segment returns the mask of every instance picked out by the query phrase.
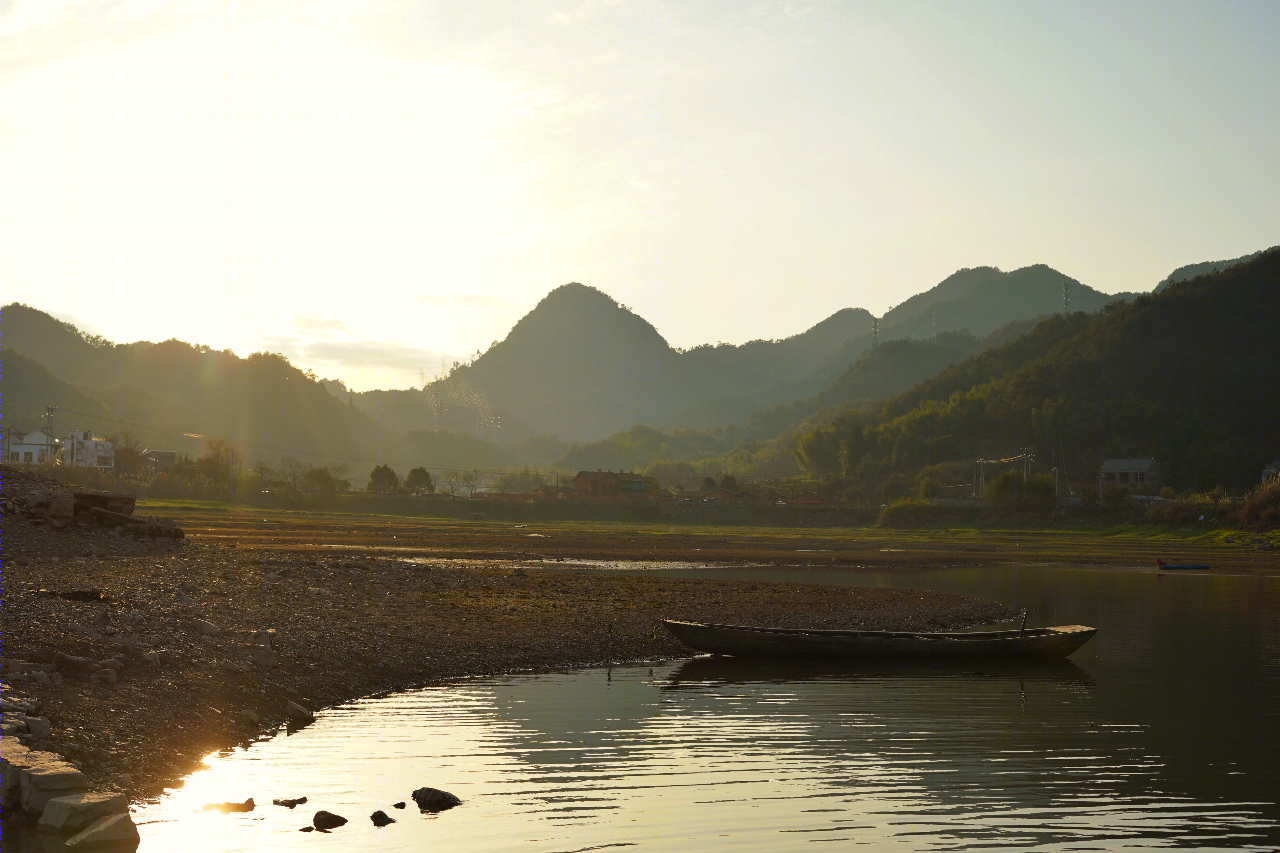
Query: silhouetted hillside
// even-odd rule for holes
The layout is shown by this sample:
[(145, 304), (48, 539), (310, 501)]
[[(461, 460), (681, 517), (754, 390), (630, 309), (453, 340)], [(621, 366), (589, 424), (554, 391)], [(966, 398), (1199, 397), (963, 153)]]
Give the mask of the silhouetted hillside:
[[(102, 430), (107, 424), (100, 419), (108, 414), (107, 407), (100, 401), (57, 377), (38, 362), (6, 347), (0, 353), (3, 372), (3, 408), (4, 427), (14, 427), (25, 432), (44, 427), (45, 406), (52, 406), (62, 411), (84, 412), (87, 416), (75, 422), (84, 421), (84, 428)], [(71, 428), (67, 423), (67, 416), (55, 412), (54, 431), (60, 434)]]
[(1261, 250), (1254, 253), (1234, 259), (1196, 263), (1177, 268), (1154, 288), (1155, 293), (1161, 292), (1172, 284), (1194, 278), (1198, 276), (1218, 272), (1240, 263), (1251, 260), (1270, 250)]
[(1258, 481), (1263, 466), (1275, 457), (1280, 436), (1280, 394), (1275, 389), (1280, 346), (1274, 327), (1280, 308), (1280, 249), (1214, 275), (1204, 276), (1091, 317), (1075, 316), (1048, 320), (1027, 337), (957, 365), (889, 403), (877, 414), (855, 412), (803, 437), (798, 451), (808, 471), (841, 474), (856, 489), (895, 474), (917, 472), (937, 464), (1008, 455), (1021, 447), (1034, 447), (1040, 465), (1057, 467), (1065, 479), (1089, 483), (1103, 457), (1156, 458), (1168, 481), (1179, 488), (1246, 487)]
[[(198, 454), (205, 437), (220, 437), (239, 448), (246, 461), (256, 458), (272, 460), (288, 455), (315, 457), (365, 457), (383, 452), (392, 436), (387, 429), (359, 411), (334, 399), (324, 388), (278, 355), (260, 352), (243, 359), (228, 351), (217, 351), (174, 340), (158, 343), (116, 344), (81, 334), (76, 328), (26, 306), (12, 305), (3, 308), (5, 341), (42, 366), (58, 365), (47, 372), (83, 393), (82, 399), (60, 406), (57, 432), (84, 425), (106, 432), (129, 430), (149, 443)], [(10, 412), (42, 411), (63, 388), (49, 381), (11, 384), (6, 370), (4, 394), (7, 420)], [(97, 409), (89, 408), (88, 397), (99, 401)], [(92, 417), (111, 418), (95, 426)], [(26, 367), (15, 358), (14, 367)]]

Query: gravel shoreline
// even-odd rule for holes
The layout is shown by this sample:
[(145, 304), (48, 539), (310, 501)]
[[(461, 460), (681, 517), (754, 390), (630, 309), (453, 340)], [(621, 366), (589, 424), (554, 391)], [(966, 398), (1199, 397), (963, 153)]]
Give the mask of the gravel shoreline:
[[(933, 592), (575, 573), (479, 559), (409, 561), (403, 554), (362, 547), (336, 556), (332, 549), (273, 549), (194, 540), (133, 541), (73, 527), (58, 531), (11, 514), (3, 518), (3, 691), (6, 702), (35, 701), (51, 732), (38, 740), (22, 734), (32, 747), (60, 754), (84, 771), (96, 790), (125, 792), (132, 801), (155, 796), (197, 767), (203, 755), (269, 734), (285, 722), (290, 702), (312, 711), (362, 697), (475, 675), (548, 670), (689, 656), (691, 652), (659, 627), (660, 617), (762, 624), (880, 629), (941, 630), (1010, 619), (1016, 613), (1007, 605)], [(88, 661), (118, 660), (122, 665), (114, 679), (94, 678), (66, 664), (67, 656)], [(24, 485), (5, 477), (6, 498)], [(7, 711), (6, 737), (17, 732)]]

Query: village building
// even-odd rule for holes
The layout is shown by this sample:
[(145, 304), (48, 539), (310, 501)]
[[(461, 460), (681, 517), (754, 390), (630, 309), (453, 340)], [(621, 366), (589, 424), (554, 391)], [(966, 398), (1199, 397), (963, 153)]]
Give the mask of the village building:
[(1101, 466), (1098, 483), (1099, 493), (1103, 493), (1109, 486), (1118, 486), (1128, 491), (1145, 490), (1158, 490), (1160, 482), (1160, 472), (1154, 459), (1106, 459)]
[(587, 471), (579, 471), (573, 479), (574, 499), (642, 499), (658, 495), (661, 490), (659, 482), (654, 478), (629, 472), (621, 472), (603, 471), (599, 469), (595, 472)]
[(154, 475), (174, 464), (178, 461), (178, 452), (170, 450), (160, 450), (146, 449), (141, 453), (147, 475)]
[(43, 430), (25, 432), (11, 427), (2, 431), (3, 445), (0, 449), (0, 458), (11, 464), (40, 464), (52, 462), (60, 443)]
[(62, 442), (56, 458), (61, 464), (73, 467), (82, 467), (109, 470), (114, 469), (114, 444), (110, 440), (94, 438), (90, 431), (73, 431)]

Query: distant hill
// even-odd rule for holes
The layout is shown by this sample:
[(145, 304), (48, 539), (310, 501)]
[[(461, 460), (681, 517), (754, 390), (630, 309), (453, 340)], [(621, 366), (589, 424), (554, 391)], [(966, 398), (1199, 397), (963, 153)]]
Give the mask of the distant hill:
[(1177, 268), (1154, 288), (1155, 293), (1161, 292), (1172, 284), (1194, 278), (1201, 275), (1219, 272), (1237, 264), (1251, 260), (1270, 250), (1261, 250), (1252, 254), (1233, 259), (1226, 260), (1196, 263)]
[(974, 459), (1004, 456), (1022, 447), (1033, 447), (1041, 467), (1056, 467), (1064, 480), (1089, 484), (1103, 457), (1156, 458), (1169, 483), (1178, 488), (1207, 489), (1219, 485), (1241, 490), (1257, 483), (1262, 469), (1280, 451), (1280, 392), (1275, 391), (1280, 342), (1273, 325), (1280, 314), (1280, 252), (1277, 248), (1240, 264), (1091, 316), (1074, 315), (1046, 320), (1027, 336), (953, 366), (887, 403), (878, 413), (854, 412), (802, 436), (797, 450), (809, 472), (842, 475), (851, 491), (870, 494), (891, 475), (917, 473), (946, 462), (960, 463), (967, 477)]
[[(318, 465), (323, 457), (378, 457), (393, 437), (387, 429), (351, 406), (344, 405), (281, 356), (261, 352), (243, 359), (228, 351), (224, 352), (180, 342), (116, 344), (80, 333), (76, 328), (28, 306), (12, 305), (3, 308), (4, 340), (24, 358), (5, 359), (4, 396), (6, 424), (11, 414), (42, 412), (45, 405), (59, 405), (56, 428), (59, 433), (85, 425), (105, 433), (128, 430), (147, 443), (198, 455), (206, 437), (222, 438), (239, 448), (247, 461), (297, 455)], [(33, 381), (10, 382), (23, 375), (40, 377)]]
[[(871, 347), (873, 317), (863, 309), (843, 309), (803, 333), (781, 340), (700, 346), (683, 352), (672, 349), (653, 326), (597, 289), (573, 283), (554, 289), (492, 349), (423, 392), (395, 392), (396, 398), (361, 398), (358, 406), (402, 428), (408, 424), (397, 412), (429, 418), (451, 383), (471, 388), (470, 404), (506, 418), (521, 434), (556, 434), (571, 440), (595, 440), (638, 425), (710, 428), (747, 420), (756, 410), (820, 395)], [(1124, 296), (1102, 294), (1041, 264), (1006, 274), (993, 268), (963, 270), (889, 312), (880, 322), (880, 342), (912, 338), (933, 340), (935, 333), (968, 333), (975, 341), (1007, 325), (1062, 311), (1062, 287), (1067, 286), (1073, 310), (1094, 311)], [(882, 363), (884, 373), (921, 378), (920, 367)], [(460, 416), (455, 409), (453, 418), (485, 420), (481, 412)], [(938, 369), (955, 358), (939, 355)]]

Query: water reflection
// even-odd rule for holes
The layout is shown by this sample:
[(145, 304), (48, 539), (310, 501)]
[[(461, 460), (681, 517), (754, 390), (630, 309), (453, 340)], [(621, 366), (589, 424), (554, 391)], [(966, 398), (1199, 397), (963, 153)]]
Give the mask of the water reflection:
[[(1276, 579), (1191, 577), (1039, 569), (990, 573), (967, 569), (880, 578), (880, 573), (830, 573), (827, 582), (887, 582), (973, 594), (1030, 607), (1033, 624), (1085, 623), (1099, 627), (1099, 635), (1069, 661), (964, 665), (958, 669), (919, 664), (885, 666), (829, 662), (814, 666), (704, 658), (669, 664), (477, 680), (363, 701), (332, 710), (304, 730), (221, 756), (162, 801), (138, 811), (144, 851), (354, 850), (562, 851), (634, 846), (647, 850), (793, 850), (812, 841), (883, 850), (1280, 849), (1280, 754), (1273, 734), (1280, 723), (1280, 674)], [(434, 816), (390, 809), (423, 784), (450, 790), (464, 800), (462, 807)], [(311, 801), (295, 812), (267, 805), (243, 816), (200, 813), (205, 802), (304, 796)], [(297, 832), (322, 807), (352, 821), (328, 836)], [(368, 819), (380, 808), (398, 821), (379, 830)]]

